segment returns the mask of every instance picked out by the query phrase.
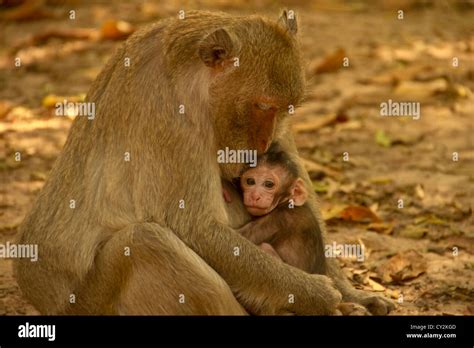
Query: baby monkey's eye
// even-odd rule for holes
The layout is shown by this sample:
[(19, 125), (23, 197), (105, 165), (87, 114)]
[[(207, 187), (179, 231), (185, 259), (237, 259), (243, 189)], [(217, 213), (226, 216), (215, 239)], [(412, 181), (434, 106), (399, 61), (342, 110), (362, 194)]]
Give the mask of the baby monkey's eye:
[(247, 178), (246, 181), (247, 185), (255, 185), (255, 180), (252, 178)]
[(273, 188), (275, 184), (273, 182), (269, 181), (265, 181), (264, 184), (265, 187), (268, 188)]

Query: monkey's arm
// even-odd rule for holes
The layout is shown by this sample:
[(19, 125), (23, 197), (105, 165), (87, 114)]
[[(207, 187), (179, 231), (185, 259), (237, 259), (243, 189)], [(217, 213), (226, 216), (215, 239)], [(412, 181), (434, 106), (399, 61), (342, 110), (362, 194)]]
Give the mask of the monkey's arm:
[(255, 244), (258, 245), (271, 239), (278, 231), (278, 227), (275, 221), (278, 221), (278, 217), (271, 213), (248, 223), (236, 231), (240, 234)]
[[(193, 227), (191, 233), (185, 234), (179, 234), (183, 241), (202, 257), (225, 280), (240, 302), (250, 313), (264, 315), (278, 315), (292, 313), (300, 315), (329, 315), (335, 313), (335, 307), (340, 301), (340, 294), (334, 290), (329, 278), (319, 275), (311, 275), (287, 265), (262, 251), (255, 245), (227, 226), (211, 218), (206, 225)], [(302, 300), (297, 303), (288, 303), (288, 294), (293, 294)]]
[[(320, 275), (311, 275), (287, 265), (261, 250), (230, 227), (223, 197), (219, 171), (211, 166), (214, 158), (209, 159), (210, 164), (204, 162), (201, 157), (183, 151), (184, 160), (173, 163), (176, 167), (183, 163), (201, 173), (206, 173), (206, 175), (195, 175), (188, 178), (186, 186), (176, 185), (171, 194), (163, 194), (164, 206), (170, 206), (180, 198), (195, 193), (183, 209), (176, 209), (176, 214), (167, 213), (166, 218), (166, 227), (174, 231), (183, 242), (195, 252), (225, 280), (239, 301), (249, 313), (272, 315), (294, 313), (302, 315), (324, 315), (333, 314), (341, 296), (328, 277)], [(300, 301), (288, 303), (288, 294), (294, 294)], [(186, 168), (180, 167), (174, 171), (180, 173), (186, 172)], [(194, 191), (189, 188), (199, 188)], [(142, 188), (150, 191), (149, 187)], [(153, 216), (158, 216), (158, 212)]]
[[(377, 295), (355, 289), (351, 284), (344, 274), (340, 266), (335, 258), (326, 258), (327, 264), (327, 271), (330, 278), (332, 278), (336, 286), (343, 296), (343, 301), (350, 302), (356, 302), (361, 304), (368, 308), (373, 314), (380, 315), (386, 314), (394, 308), (394, 304), (389, 300)], [(294, 162), (297, 163), (300, 174), (305, 181), (307, 187), (312, 187), (309, 176), (298, 154), (293, 135), (289, 127), (284, 127), (284, 130), (276, 139), (284, 151), (288, 153)], [(326, 232), (324, 222), (319, 209), (319, 201), (314, 191), (309, 190), (309, 197), (308, 202), (311, 209), (318, 222), (323, 238), (323, 243), (326, 239)]]

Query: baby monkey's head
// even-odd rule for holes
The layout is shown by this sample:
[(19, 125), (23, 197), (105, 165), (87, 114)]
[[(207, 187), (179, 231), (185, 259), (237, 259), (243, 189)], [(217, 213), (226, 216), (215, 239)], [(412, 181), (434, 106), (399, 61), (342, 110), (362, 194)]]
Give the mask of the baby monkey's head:
[(306, 202), (307, 194), (303, 180), (299, 176), (297, 166), (285, 152), (281, 150), (277, 143), (273, 143), (269, 150), (263, 155), (258, 157), (257, 166), (253, 168), (247, 166), (240, 177), (240, 185), (243, 192), (243, 202), (248, 212), (254, 216), (260, 216), (268, 214), (279, 205), (291, 201), (296, 206), (301, 206)]

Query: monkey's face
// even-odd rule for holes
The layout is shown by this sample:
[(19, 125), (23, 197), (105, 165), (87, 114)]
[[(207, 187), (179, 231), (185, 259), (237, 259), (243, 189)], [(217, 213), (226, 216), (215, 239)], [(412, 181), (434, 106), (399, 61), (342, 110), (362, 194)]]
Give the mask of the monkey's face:
[[(244, 22), (235, 27), (218, 30), (216, 35), (212, 34), (202, 42), (200, 52), (201, 57), (210, 70), (209, 99), (209, 111), (214, 124), (216, 145), (220, 151), (226, 148), (234, 150), (256, 150), (259, 155), (265, 153), (283, 125), (282, 121), (292, 113), (301, 100), (304, 92), (304, 77), (299, 50), (294, 37), (286, 31), (282, 30), (275, 25), (257, 19)], [(237, 176), (242, 166), (232, 163), (220, 165), (224, 176), (230, 175)]]
[(289, 185), (285, 185), (288, 180), (288, 174), (282, 167), (270, 167), (267, 165), (263, 165), (255, 168), (251, 168), (243, 173), (241, 177), (241, 187), (243, 191), (243, 203), (249, 213), (253, 216), (260, 216), (265, 215), (272, 211), (278, 204), (288, 198), (288, 194), (285, 187)]
[[(223, 148), (227, 147), (239, 150), (256, 150), (259, 155), (266, 152), (278, 133), (284, 119), (289, 117), (301, 100), (303, 95), (304, 85), (300, 63), (298, 57), (293, 54), (282, 49), (282, 52), (287, 53), (286, 60), (293, 60), (288, 64), (283, 64), (278, 56), (268, 57), (247, 57), (243, 54), (240, 60), (240, 66), (234, 69), (226, 75), (218, 76), (211, 86), (210, 97), (211, 111), (214, 115), (217, 143)], [(263, 51), (261, 56), (266, 56)], [(265, 61), (272, 58), (271, 62)]]

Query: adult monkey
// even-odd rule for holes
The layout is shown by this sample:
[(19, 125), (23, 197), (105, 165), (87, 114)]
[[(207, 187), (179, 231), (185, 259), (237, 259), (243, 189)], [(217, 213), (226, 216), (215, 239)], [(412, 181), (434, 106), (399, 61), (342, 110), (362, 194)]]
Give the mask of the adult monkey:
[[(244, 208), (235, 200), (226, 213), (222, 196), (221, 177), (228, 180), (237, 175), (241, 166), (217, 163), (216, 150), (227, 146), (232, 149), (256, 148), (263, 153), (273, 139), (279, 139), (290, 153), (297, 154), (287, 130), (284, 113), (288, 104), (297, 104), (303, 91), (303, 74), (295, 41), (296, 21), (287, 19), (286, 12), (277, 24), (258, 17), (238, 17), (206, 12), (189, 12), (184, 20), (172, 19), (160, 22), (136, 33), (116, 52), (94, 83), (86, 100), (95, 103), (97, 114), (93, 121), (80, 117), (75, 120), (66, 143), (33, 209), (20, 228), (20, 242), (39, 244), (39, 260), (36, 264), (22, 259), (16, 263), (17, 280), (25, 295), (42, 313), (121, 314), (255, 314), (332, 314), (340, 300), (340, 294), (326, 276), (310, 275), (275, 260), (228, 227), (245, 220)], [(239, 67), (235, 62), (234, 57), (239, 57)]]

